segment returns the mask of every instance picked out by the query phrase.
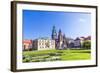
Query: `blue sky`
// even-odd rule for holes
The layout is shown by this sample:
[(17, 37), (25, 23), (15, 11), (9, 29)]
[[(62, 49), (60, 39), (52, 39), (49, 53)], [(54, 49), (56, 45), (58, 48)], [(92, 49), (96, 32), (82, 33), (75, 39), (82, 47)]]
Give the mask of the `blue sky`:
[(75, 37), (87, 36), (91, 35), (91, 14), (89, 13), (84, 13), (80, 12), (82, 13), (74, 12), (62, 12), (48, 11), (44, 11), (28, 10), (23, 10), (23, 35), (24, 39), (34, 39), (42, 37), (47, 37), (51, 38), (52, 28), (54, 25), (56, 28), (57, 34), (60, 28), (61, 29), (63, 34), (67, 35), (66, 36), (66, 37), (77, 38)]

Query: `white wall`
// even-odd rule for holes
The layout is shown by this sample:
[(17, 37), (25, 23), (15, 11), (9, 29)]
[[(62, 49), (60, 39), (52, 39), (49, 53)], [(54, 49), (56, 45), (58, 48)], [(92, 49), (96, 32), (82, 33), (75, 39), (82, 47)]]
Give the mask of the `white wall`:
[[(10, 70), (10, 7), (11, 9), (10, 5), (10, 1), (12, 0), (0, 0), (0, 73), (12, 73)], [(86, 72), (93, 73), (99, 73), (100, 71), (100, 66), (99, 67), (85, 68), (70, 69), (55, 70), (40, 71), (35, 71), (34, 73), (42, 73), (40, 72), (47, 73), (54, 73), (52, 72), (56, 73), (58, 72), (59, 73), (88, 73)], [(98, 5), (99, 0), (98, 1), (96, 0), (31, 0), (34, 1), (39, 1), (43, 2), (41, 1), (50, 2), (64, 3), (79, 4), (94, 5)], [(98, 52), (99, 52), (100, 52), (100, 48), (99, 50), (100, 46), (99, 45)], [(32, 71), (30, 72), (25, 72), (28, 73), (32, 73), (34, 72)], [(100, 25), (98, 25), (99, 27), (97, 28), (100, 28)], [(99, 37), (100, 37), (100, 33), (99, 34), (98, 38)], [(98, 41), (99, 43), (100, 38), (99, 38)], [(100, 15), (100, 14), (98, 14), (99, 17)], [(100, 57), (99, 57), (99, 60), (100, 61), (100, 58)], [(100, 13), (100, 9), (99, 12)], [(100, 29), (98, 30), (100, 31)], [(99, 55), (100, 56), (100, 54), (100, 53), (99, 54)], [(99, 6), (100, 8), (100, 5)], [(99, 22), (100, 24), (100, 21)]]

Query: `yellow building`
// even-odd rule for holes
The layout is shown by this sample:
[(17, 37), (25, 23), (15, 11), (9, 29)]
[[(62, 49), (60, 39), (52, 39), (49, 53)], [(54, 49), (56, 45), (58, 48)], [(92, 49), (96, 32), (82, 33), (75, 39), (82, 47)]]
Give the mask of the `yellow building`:
[(41, 39), (37, 39), (33, 41), (33, 46), (34, 50), (46, 50), (55, 49), (55, 40), (50, 39), (46, 39), (42, 38)]

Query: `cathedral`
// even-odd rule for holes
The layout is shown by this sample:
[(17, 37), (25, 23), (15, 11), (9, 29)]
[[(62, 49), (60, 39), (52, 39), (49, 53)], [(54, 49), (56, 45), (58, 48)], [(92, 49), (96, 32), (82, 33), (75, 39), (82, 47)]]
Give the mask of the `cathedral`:
[(32, 40), (23, 40), (23, 48), (24, 46), (23, 50), (31, 50), (29, 49), (34, 50), (45, 50), (56, 49), (61, 50), (69, 48), (73, 48), (71, 49), (75, 48), (73, 49), (77, 48), (81, 48), (81, 44), (86, 40), (89, 40), (90, 42), (91, 38), (90, 36), (86, 38), (84, 37), (78, 38), (78, 37), (75, 39), (74, 39), (67, 37), (66, 36), (64, 33), (63, 34), (60, 28), (57, 33), (56, 28), (57, 27), (53, 26), (51, 36), (51, 38), (47, 38), (43, 37), (44, 38), (39, 38)]
[(60, 28), (58, 33), (59, 34), (57, 34), (55, 26), (53, 26), (51, 38), (53, 39), (51, 40), (55, 40), (55, 47), (58, 49), (66, 49), (67, 47), (67, 42), (65, 34), (63, 34)]

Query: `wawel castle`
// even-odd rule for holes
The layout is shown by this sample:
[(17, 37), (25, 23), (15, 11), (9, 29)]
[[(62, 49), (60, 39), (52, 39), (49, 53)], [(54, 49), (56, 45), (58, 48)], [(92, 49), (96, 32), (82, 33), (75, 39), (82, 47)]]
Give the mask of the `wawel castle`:
[(78, 37), (75, 39), (69, 38), (65, 36), (66, 35), (62, 33), (61, 29), (59, 29), (58, 34), (54, 25), (53, 27), (51, 37), (52, 38), (42, 37), (37, 39), (31, 40), (23, 40), (23, 50), (45, 50), (56, 49), (60, 49), (75, 48), (81, 48), (82, 41), (83, 42), (86, 40), (91, 40), (91, 36), (85, 37)]

